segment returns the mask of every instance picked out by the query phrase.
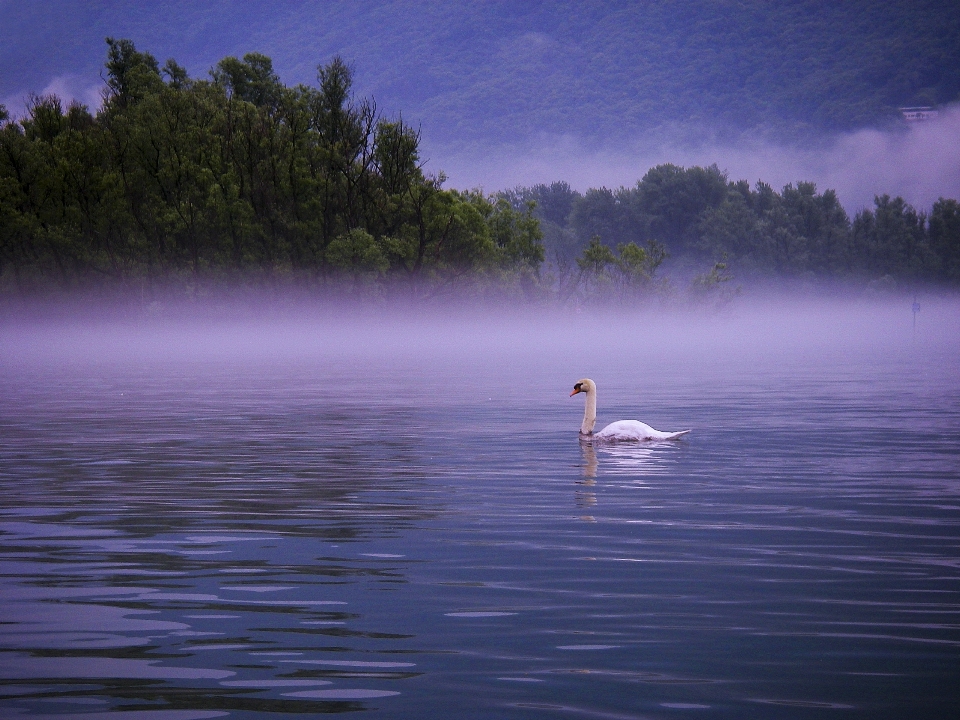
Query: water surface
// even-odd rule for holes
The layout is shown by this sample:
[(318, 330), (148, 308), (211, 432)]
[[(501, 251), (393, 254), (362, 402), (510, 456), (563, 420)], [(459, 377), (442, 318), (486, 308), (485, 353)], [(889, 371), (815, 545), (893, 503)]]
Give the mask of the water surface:
[[(344, 318), (321, 321), (58, 323), (5, 327), (0, 363), (0, 713), (5, 717), (124, 717), (133, 719), (262, 718), (347, 712), (398, 718), (674, 718), (948, 718), (960, 703), (960, 317), (955, 301), (926, 306), (916, 333), (906, 305), (837, 305), (763, 313), (691, 314), (503, 320)], [(680, 442), (599, 449), (577, 442), (583, 400), (567, 397), (574, 381), (586, 375), (599, 383), (599, 423), (636, 417), (664, 430), (694, 429)]]

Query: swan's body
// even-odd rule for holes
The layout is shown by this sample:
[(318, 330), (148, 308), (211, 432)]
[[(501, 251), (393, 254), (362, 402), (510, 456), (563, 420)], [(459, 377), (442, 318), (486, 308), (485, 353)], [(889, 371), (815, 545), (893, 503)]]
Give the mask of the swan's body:
[(661, 440), (668, 440), (675, 439), (687, 434), (690, 430), (671, 432), (665, 432), (657, 430), (646, 424), (635, 420), (622, 420), (611, 423), (596, 433), (592, 432), (596, 422), (596, 407), (597, 399), (596, 384), (591, 379), (582, 379), (575, 384), (572, 394), (585, 393), (585, 410), (580, 432), (581, 438), (610, 442)]

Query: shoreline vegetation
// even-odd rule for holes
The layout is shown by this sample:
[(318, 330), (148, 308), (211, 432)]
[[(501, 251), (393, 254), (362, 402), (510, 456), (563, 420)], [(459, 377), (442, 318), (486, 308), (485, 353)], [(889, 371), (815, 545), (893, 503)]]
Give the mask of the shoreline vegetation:
[(494, 193), (444, 188), (445, 176), (425, 174), (419, 152), (420, 132), (400, 119), (383, 118), (374, 100), (353, 97), (351, 69), (340, 57), (318, 68), (318, 87), (282, 85), (267, 56), (254, 53), (220, 60), (207, 79), (192, 78), (172, 59), (163, 64), (128, 40), (108, 39), (103, 106), (95, 115), (78, 103), (65, 108), (58, 96), (33, 96), (26, 117), (14, 121), (0, 105), (0, 303), (71, 296), (124, 298), (143, 307), (184, 297), (200, 300), (264, 290), (293, 296), (443, 302), (449, 297), (544, 302), (576, 306), (690, 301), (723, 304), (737, 295), (741, 283), (811, 287), (840, 284), (878, 292), (929, 285), (960, 286), (960, 202), (941, 197), (927, 213), (885, 194), (851, 220), (832, 192), (802, 181), (777, 191), (763, 182), (732, 181), (717, 167), (656, 166), (630, 188), (575, 191), (562, 182)]

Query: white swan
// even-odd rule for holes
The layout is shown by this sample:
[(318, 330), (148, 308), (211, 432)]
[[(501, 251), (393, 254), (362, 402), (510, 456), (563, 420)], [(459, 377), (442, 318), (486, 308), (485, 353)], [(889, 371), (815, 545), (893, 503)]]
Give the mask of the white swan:
[(671, 432), (659, 431), (641, 422), (634, 420), (622, 420), (611, 423), (597, 433), (593, 433), (593, 429), (596, 422), (596, 411), (597, 395), (596, 384), (591, 379), (583, 378), (576, 383), (570, 396), (580, 393), (585, 393), (585, 410), (580, 432), (581, 439), (593, 439), (610, 442), (658, 440), (668, 440), (678, 438), (690, 432), (690, 430)]

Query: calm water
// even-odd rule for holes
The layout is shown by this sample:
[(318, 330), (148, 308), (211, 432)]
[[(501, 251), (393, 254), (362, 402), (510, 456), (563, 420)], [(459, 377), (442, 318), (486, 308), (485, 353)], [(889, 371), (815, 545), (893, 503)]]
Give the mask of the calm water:
[[(956, 301), (925, 305), (914, 334), (908, 305), (821, 307), (780, 314), (650, 317), (627, 321), (578, 316), (548, 328), (529, 319), (498, 323), (349, 321), (192, 325), (171, 329), (163, 324), (5, 326), (0, 367), (0, 716), (140, 719), (264, 718), (346, 712), (393, 718), (952, 718), (960, 702), (960, 316)], [(682, 442), (607, 449), (582, 447), (576, 439), (584, 402), (567, 394), (583, 375), (599, 384), (599, 423), (635, 416), (663, 430), (694, 429)]]

